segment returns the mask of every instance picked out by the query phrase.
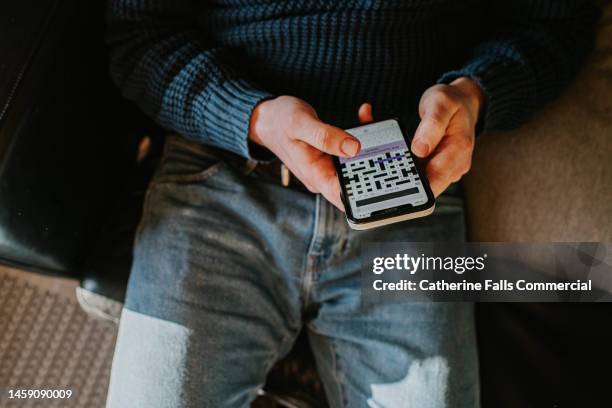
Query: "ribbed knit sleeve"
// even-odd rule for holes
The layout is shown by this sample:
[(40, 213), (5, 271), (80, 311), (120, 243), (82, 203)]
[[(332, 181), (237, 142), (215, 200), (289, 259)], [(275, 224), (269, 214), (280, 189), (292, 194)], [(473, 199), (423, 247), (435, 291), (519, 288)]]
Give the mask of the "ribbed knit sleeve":
[(120, 87), (125, 97), (135, 102), (149, 115), (153, 117), (163, 126), (199, 142), (223, 148), (249, 158), (248, 132), (251, 113), (256, 104), (272, 95), (254, 85), (239, 69), (228, 49), (215, 47), (202, 30), (195, 27), (196, 11), (191, 0), (109, 0), (107, 40), (110, 47), (111, 73), (115, 81)]
[(500, 0), (490, 2), (487, 16), (488, 26), (486, 39), (473, 48), (469, 57), (463, 67), (445, 74), (440, 78), (439, 83), (448, 83), (461, 76), (471, 77), (482, 87), (487, 99), (487, 103), (479, 126), (479, 130), (508, 130), (521, 126), (537, 108), (556, 97), (575, 75), (591, 47), (598, 14), (596, 7), (589, 0)]

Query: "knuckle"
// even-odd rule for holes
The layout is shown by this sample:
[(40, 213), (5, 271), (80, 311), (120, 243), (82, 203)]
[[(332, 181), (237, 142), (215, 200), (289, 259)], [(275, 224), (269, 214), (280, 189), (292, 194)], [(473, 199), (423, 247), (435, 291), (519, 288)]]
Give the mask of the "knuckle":
[(439, 107), (445, 109), (449, 109), (453, 107), (456, 103), (454, 96), (449, 92), (448, 93), (446, 90), (442, 90), (436, 93), (435, 105)]
[(434, 112), (429, 116), (427, 120), (435, 127), (441, 130), (445, 130), (446, 128), (446, 124), (444, 120), (441, 112), (437, 111), (435, 112)]
[(470, 152), (473, 150), (475, 144), (474, 142), (474, 138), (473, 138), (468, 135), (463, 135), (465, 136), (457, 137), (455, 141), (457, 147), (463, 152), (467, 151)]
[(439, 179), (443, 179), (446, 178), (443, 166), (441, 164), (434, 162), (432, 162), (428, 167), (428, 171), (429, 175), (433, 178)]
[(422, 118), (422, 122), (424, 123), (426, 129), (433, 127), (437, 131), (442, 132), (446, 130), (448, 123), (446, 118), (445, 111), (437, 107), (429, 110)]
[(442, 92), (444, 92), (445, 86), (442, 84), (437, 84), (427, 89), (422, 95), (419, 101), (419, 110), (422, 111), (424, 110), (426, 105), (430, 104), (432, 101), (436, 101), (437, 95)]
[(330, 132), (328, 126), (317, 127), (314, 131), (314, 135), (313, 135), (316, 147), (320, 148), (320, 149), (324, 150), (328, 148), (330, 143)]
[(440, 172), (441, 171), (443, 166), (441, 161), (439, 157), (434, 157), (434, 160), (431, 160), (428, 165), (428, 168), (436, 172)]
[(469, 172), (471, 166), (471, 162), (469, 158), (465, 158), (461, 160), (460, 159), (457, 163), (448, 177), (454, 181), (456, 181), (459, 179), (464, 175)]
[(433, 86), (432, 85), (429, 89), (428, 88), (424, 94), (425, 97), (437, 97), (438, 94), (446, 92), (448, 86), (444, 84), (437, 84)]
[(287, 116), (287, 123), (289, 128), (291, 129), (295, 129), (299, 128), (302, 124), (302, 117), (299, 113), (294, 111), (295, 112), (293, 112)]

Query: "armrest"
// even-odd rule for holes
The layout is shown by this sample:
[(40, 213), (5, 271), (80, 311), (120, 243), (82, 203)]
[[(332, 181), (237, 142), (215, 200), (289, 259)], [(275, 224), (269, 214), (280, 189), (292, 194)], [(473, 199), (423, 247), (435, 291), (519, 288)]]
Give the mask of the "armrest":
[(0, 261), (29, 269), (65, 274), (74, 276), (85, 249), (95, 233), (103, 205), (104, 181), (103, 139), (97, 130), (88, 91), (90, 71), (82, 25), (87, 14), (86, 3), (73, 0), (51, 1), (24, 0), (3, 2), (0, 12), (0, 53), (3, 57), (0, 73)]

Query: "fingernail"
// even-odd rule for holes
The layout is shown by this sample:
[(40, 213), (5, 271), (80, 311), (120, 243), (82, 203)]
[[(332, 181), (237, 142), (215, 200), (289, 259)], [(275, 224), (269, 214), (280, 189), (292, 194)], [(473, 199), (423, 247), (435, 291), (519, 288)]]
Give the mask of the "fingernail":
[(428, 144), (418, 139), (416, 139), (413, 144), (413, 149), (414, 153), (420, 156), (426, 156), (429, 152), (429, 148)]
[(348, 138), (344, 139), (341, 145), (341, 149), (344, 154), (350, 157), (354, 156), (358, 153), (360, 146), (360, 145), (356, 140)]

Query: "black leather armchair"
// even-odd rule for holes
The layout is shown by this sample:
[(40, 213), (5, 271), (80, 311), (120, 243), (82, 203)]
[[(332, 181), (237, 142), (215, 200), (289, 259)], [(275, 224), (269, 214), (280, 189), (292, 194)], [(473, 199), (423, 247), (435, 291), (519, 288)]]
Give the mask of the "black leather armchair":
[[(81, 278), (89, 288), (97, 288), (117, 300), (122, 300), (130, 262), (130, 248), (134, 228), (138, 221), (142, 197), (160, 140), (160, 131), (134, 107), (123, 100), (109, 78), (103, 39), (103, 2), (81, 2), (72, 0), (10, 1), (2, 6), (0, 48), (3, 57), (0, 66), (0, 227), (0, 261), (32, 270)], [(138, 144), (146, 134), (154, 141), (147, 161), (136, 162)], [(93, 283), (95, 276), (103, 277), (109, 283)]]
[(103, 176), (104, 161), (100, 151), (102, 138), (89, 134), (95, 127), (89, 114), (89, 102), (85, 96), (90, 69), (85, 58), (87, 45), (78, 35), (82, 11), (65, 2), (25, 0), (15, 5), (2, 5), (0, 47), (3, 62), (0, 66), (0, 159), (0, 257), (6, 262), (34, 269), (65, 274), (74, 274), (92, 237), (93, 228), (99, 221), (104, 197)]
[[(140, 215), (144, 192), (160, 151), (163, 133), (130, 104), (122, 100), (107, 73), (106, 53), (103, 43), (103, 2), (68, 0), (9, 0), (0, 7), (0, 164), (0, 262), (30, 270), (80, 279), (84, 293), (92, 293), (119, 303), (123, 301), (131, 260), (132, 240)], [(608, 388), (612, 359), (608, 350), (612, 336), (606, 308), (576, 305), (499, 304), (478, 306), (478, 315), (484, 407), (585, 407), (609, 405)], [(298, 347), (284, 365), (277, 366), (270, 375), (269, 388), (286, 390), (300, 402), (290, 406), (325, 406), (321, 388), (312, 369), (312, 362), (305, 339), (300, 338)], [(140, 144), (146, 135), (152, 143), (147, 157), (137, 161)], [(295, 386), (296, 377), (304, 390), (319, 399), (308, 401)], [(275, 406), (271, 399), (259, 406)]]

